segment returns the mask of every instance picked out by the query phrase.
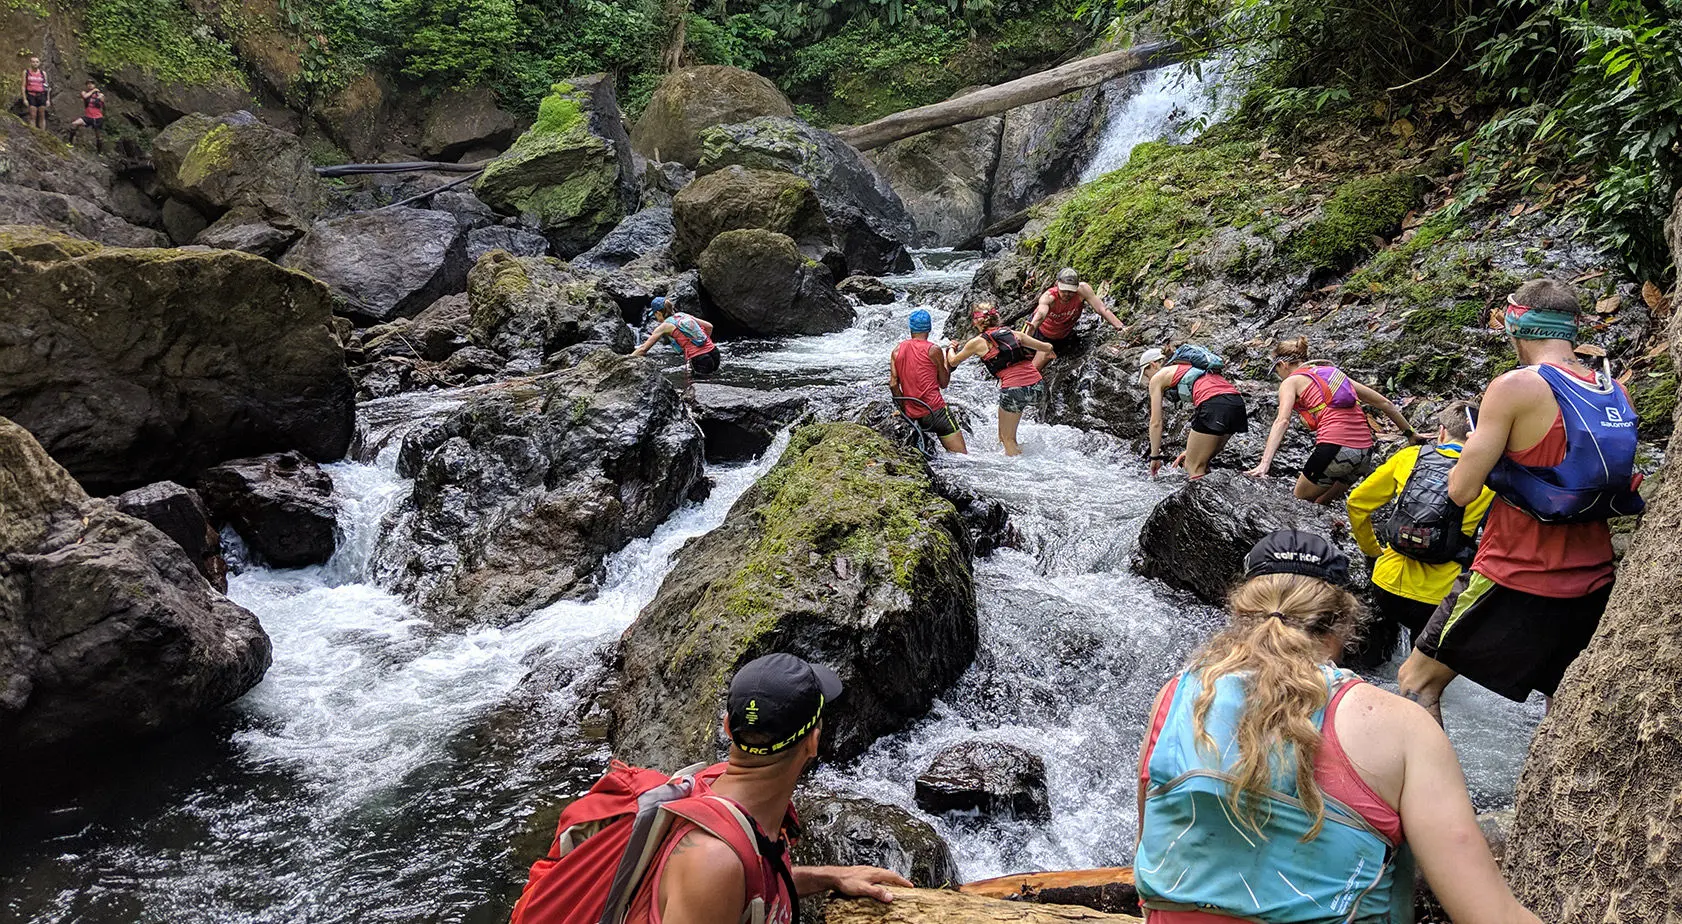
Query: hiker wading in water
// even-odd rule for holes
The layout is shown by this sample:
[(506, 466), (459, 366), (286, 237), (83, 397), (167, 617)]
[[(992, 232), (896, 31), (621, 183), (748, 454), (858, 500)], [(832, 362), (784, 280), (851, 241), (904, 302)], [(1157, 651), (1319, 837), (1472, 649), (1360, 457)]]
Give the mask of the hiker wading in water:
[(1333, 924), (1411, 920), (1414, 859), (1452, 920), (1480, 924), (1540, 924), (1512, 895), (1479, 829), (1460, 766), (1444, 732), (1423, 709), (1334, 667), (1331, 662), (1357, 630), (1361, 604), (1343, 588), (1349, 562), (1331, 543), (1310, 533), (1285, 529), (1266, 536), (1245, 558), (1245, 578), (1229, 598), (1231, 621), (1157, 697), (1141, 760), (1139, 781), (1140, 839), (1133, 870), (1149, 924), (1231, 924), (1235, 919), (1273, 924)]
[(1035, 368), (1043, 370), (1054, 357), (1074, 355), (1080, 345), (1076, 329), (1085, 308), (1089, 307), (1101, 316), (1116, 330), (1122, 330), (1125, 326), (1096, 293), (1090, 284), (1081, 280), (1075, 269), (1066, 267), (1059, 272), (1056, 283), (1040, 296), (1027, 328), (1034, 336), (1051, 344), (1051, 351), (1038, 354), (1034, 359)]
[(674, 348), (682, 352), (693, 376), (703, 378), (716, 372), (720, 364), (720, 356), (711, 323), (677, 310), (677, 296), (654, 297), (648, 312), (648, 319), (658, 322), (645, 341), (633, 351), (633, 355), (644, 355), (663, 338), (671, 337)]
[(967, 450), (963, 435), (942, 391), (949, 383), (950, 373), (944, 349), (929, 340), (933, 320), (927, 310), (919, 309), (912, 312), (908, 320), (909, 338), (897, 345), (890, 357), (889, 384), (900, 410), (915, 426), (937, 437), (948, 451), (965, 454)]
[(1042, 375), (1034, 360), (1036, 352), (1043, 355), (1053, 352), (1051, 345), (1033, 336), (1002, 327), (997, 309), (990, 303), (978, 303), (972, 311), (971, 321), (980, 334), (966, 342), (952, 341), (947, 356), (948, 367), (953, 369), (971, 357), (978, 357), (985, 367), (1000, 383), (998, 410), (998, 434), (1007, 457), (1022, 454), (1016, 438), (1023, 412), (1043, 395)]

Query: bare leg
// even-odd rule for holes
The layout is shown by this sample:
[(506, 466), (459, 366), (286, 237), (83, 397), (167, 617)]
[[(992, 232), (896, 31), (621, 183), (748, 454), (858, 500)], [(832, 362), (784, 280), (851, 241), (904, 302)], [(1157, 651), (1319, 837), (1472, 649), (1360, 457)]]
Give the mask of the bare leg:
[(1033, 360), (1033, 365), (1036, 370), (1043, 370), (1055, 357), (1054, 352), (1036, 352), (1035, 356)]
[(940, 437), (940, 441), (944, 448), (948, 451), (959, 454), (967, 454), (967, 448), (961, 429), (946, 436)]
[(1444, 690), (1457, 676), (1456, 672), (1415, 648), (1398, 671), (1398, 685), (1401, 695), (1418, 703), (1430, 713), (1439, 725), (1443, 724), (1440, 701)]
[(1329, 505), (1342, 498), (1350, 486), (1344, 482), (1336, 482), (1325, 490), (1313, 503), (1324, 505)]
[(1020, 455), (1021, 451), (1016, 439), (1022, 412), (1011, 412), (1000, 408), (998, 415), (998, 430), (1001, 443), (1007, 456), (1015, 456)]
[(1323, 486), (1315, 484), (1300, 473), (1293, 492), (1296, 498), (1315, 503), (1319, 503), (1322, 496), (1331, 490), (1331, 486)]
[(1230, 438), (1230, 435), (1220, 436), (1193, 431), (1188, 434), (1184, 455), (1184, 469), (1189, 477), (1195, 478), (1200, 477), (1209, 471), (1209, 464), (1213, 457), (1218, 454)]

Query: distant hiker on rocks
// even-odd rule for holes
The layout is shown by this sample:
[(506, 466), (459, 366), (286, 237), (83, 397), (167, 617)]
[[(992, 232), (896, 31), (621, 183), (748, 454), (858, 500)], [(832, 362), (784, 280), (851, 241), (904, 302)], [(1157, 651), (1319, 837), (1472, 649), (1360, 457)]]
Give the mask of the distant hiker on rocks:
[(615, 764), (590, 792), (563, 811), (550, 855), (534, 864), (510, 924), (594, 924), (605, 919), (635, 924), (735, 924), (747, 920), (786, 924), (794, 918), (798, 897), (827, 891), (891, 902), (886, 885), (908, 887), (912, 884), (892, 871), (870, 867), (792, 867), (790, 836), (797, 827), (791, 799), (799, 779), (816, 762), (825, 710), (843, 691), (834, 672), (789, 654), (770, 654), (746, 664), (731, 681), (724, 729), (731, 742), (726, 762), (673, 775)]
[(1085, 307), (1089, 306), (1108, 321), (1114, 329), (1120, 330), (1125, 326), (1104, 303), (1089, 284), (1081, 280), (1075, 269), (1066, 267), (1059, 272), (1056, 283), (1041, 295), (1027, 329), (1036, 337), (1051, 344), (1052, 350), (1041, 353), (1034, 359), (1035, 368), (1042, 369), (1057, 355), (1072, 355), (1078, 346), (1075, 330)]
[(1333, 365), (1309, 362), (1307, 339), (1302, 337), (1274, 345), (1274, 373), (1282, 380), (1278, 394), (1278, 412), (1258, 465), (1247, 474), (1265, 478), (1290, 425), (1290, 417), (1294, 410), (1316, 437), (1316, 444), (1302, 468), (1295, 487), (1296, 498), (1324, 504), (1338, 499), (1347, 488), (1374, 470), (1374, 434), (1361, 405), (1370, 405), (1382, 411), (1414, 443), (1424, 442), (1400, 411), (1386, 396), (1352, 379)]
[(634, 350), (632, 355), (645, 355), (661, 339), (671, 337), (674, 348), (682, 352), (693, 376), (706, 377), (716, 372), (720, 364), (720, 356), (711, 323), (676, 310), (677, 300), (675, 296), (653, 298), (646, 320), (656, 320), (658, 324), (643, 343)]
[(84, 105), (82, 117), (72, 122), (69, 128), (67, 141), (74, 143), (75, 136), (82, 127), (92, 128), (96, 152), (103, 152), (102, 134), (105, 104), (103, 95), (94, 80), (88, 80), (81, 95)]
[[(1370, 570), (1376, 614), (1406, 628), (1414, 642), (1475, 551), (1473, 538), (1495, 495), (1486, 487), (1464, 508), (1449, 497), (1449, 473), (1460, 457), (1475, 405), (1461, 400), (1449, 403), (1437, 416), (1439, 426), (1434, 444), (1401, 448), (1349, 493), (1347, 504), (1353, 533), (1364, 554), (1373, 561)], [(1396, 507), (1379, 536), (1371, 523), (1374, 512), (1395, 500)]]
[(1231, 924), (1234, 920), (1304, 924), (1411, 919), (1414, 875), (1407, 848), (1453, 921), (1540, 923), (1508, 890), (1478, 825), (1461, 769), (1444, 731), (1419, 707), (1334, 667), (1332, 661), (1359, 628), (1360, 604), (1343, 586), (1349, 562), (1329, 541), (1306, 532), (1282, 529), (1263, 538), (1245, 558), (1244, 581), (1230, 595), (1231, 620), (1157, 696), (1141, 757), (1138, 794), (1140, 835), (1134, 869), (1140, 900), (1155, 924)]
[(22, 77), (22, 92), (26, 113), (26, 122), (33, 127), (42, 130), (46, 130), (46, 117), (51, 91), (50, 80), (42, 68), (40, 57), (32, 56)]
[(1043, 394), (1042, 377), (1035, 353), (1042, 356), (1053, 353), (1051, 345), (1031, 335), (1002, 327), (996, 307), (989, 303), (978, 303), (972, 311), (971, 320), (980, 334), (964, 343), (953, 341), (947, 355), (948, 368), (955, 368), (970, 357), (978, 357), (986, 368), (1000, 383), (998, 433), (1007, 457), (1022, 454), (1016, 438), (1022, 414), (1030, 406), (1037, 403)]
[(1150, 474), (1155, 477), (1167, 457), (1162, 450), (1164, 423), (1164, 398), (1178, 403), (1190, 401), (1194, 408), (1185, 450), (1174, 463), (1183, 463), (1189, 478), (1197, 479), (1208, 473), (1211, 459), (1220, 453), (1234, 434), (1248, 432), (1247, 412), (1243, 400), (1235, 386), (1221, 374), (1225, 363), (1218, 355), (1202, 347), (1187, 344), (1180, 346), (1170, 358), (1159, 348), (1149, 348), (1139, 357), (1140, 381), (1148, 383), (1150, 402)]
[(1483, 397), (1477, 423), (1449, 477), (1450, 497), (1469, 505), (1486, 483), (1500, 499), (1491, 505), (1474, 561), (1432, 617), (1398, 676), (1400, 689), (1440, 716), (1441, 693), (1458, 673), (1505, 697), (1522, 702), (1533, 689), (1551, 697), (1567, 667), (1589, 643), (1608, 601), (1615, 575), (1608, 517), (1640, 513), (1643, 506), (1634, 469), (1638, 420), (1625, 390), (1607, 371), (1587, 368), (1576, 357), (1578, 293), (1566, 284), (1545, 279), (1526, 283), (1509, 297), (1504, 322), (1522, 366), (1493, 380)]
[(912, 312), (908, 321), (910, 337), (896, 346), (890, 358), (889, 384), (901, 412), (917, 427), (936, 436), (948, 451), (963, 454), (968, 450), (955, 417), (946, 403), (941, 390), (949, 384), (950, 374), (944, 349), (930, 341), (932, 318), (928, 311), (919, 309)]

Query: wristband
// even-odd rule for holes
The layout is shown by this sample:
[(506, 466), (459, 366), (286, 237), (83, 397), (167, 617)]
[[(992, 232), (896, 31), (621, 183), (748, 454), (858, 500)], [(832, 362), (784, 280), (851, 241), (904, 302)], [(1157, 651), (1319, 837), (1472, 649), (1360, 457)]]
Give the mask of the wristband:
[(1152, 455), (1148, 458), (1152, 461), (1164, 461), (1169, 458), (1164, 454), (1160, 454), (1158, 455)]

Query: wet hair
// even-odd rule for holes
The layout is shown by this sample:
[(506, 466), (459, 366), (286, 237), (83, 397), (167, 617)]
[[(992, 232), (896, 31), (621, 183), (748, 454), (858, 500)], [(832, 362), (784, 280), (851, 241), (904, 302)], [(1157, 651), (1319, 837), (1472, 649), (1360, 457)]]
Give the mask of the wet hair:
[(1451, 402), (1438, 412), (1436, 419), (1439, 426), (1443, 428), (1452, 439), (1459, 441), (1467, 439), (1471, 431), (1468, 413), (1479, 407), (1476, 401), (1457, 400)]
[(1317, 578), (1293, 574), (1265, 574), (1241, 583), (1229, 596), (1230, 625), (1204, 645), (1192, 665), (1200, 674), (1202, 687), (1193, 707), (1194, 731), (1200, 746), (1219, 751), (1206, 727), (1218, 679), (1228, 674), (1245, 673), (1246, 700), (1235, 733), (1240, 757), (1233, 768), (1228, 802), (1236, 819), (1259, 834), (1266, 819), (1265, 794), (1272, 789), (1273, 767), (1288, 745), (1294, 750), (1297, 796), (1314, 822), (1304, 841), (1317, 836), (1325, 820), (1324, 797), (1314, 776), (1314, 765), (1323, 741), (1312, 716), (1330, 702), (1322, 670), (1328, 640), (1342, 647), (1357, 634), (1364, 609), (1351, 593)]
[(1272, 354), (1275, 364), (1284, 361), (1299, 363), (1306, 363), (1309, 357), (1308, 350), (1308, 341), (1304, 335), (1292, 340), (1277, 341), (1273, 347)]
[(1576, 315), (1580, 309), (1580, 301), (1576, 290), (1569, 285), (1553, 279), (1544, 278), (1523, 283), (1512, 295), (1512, 300), (1522, 306), (1548, 312)]

